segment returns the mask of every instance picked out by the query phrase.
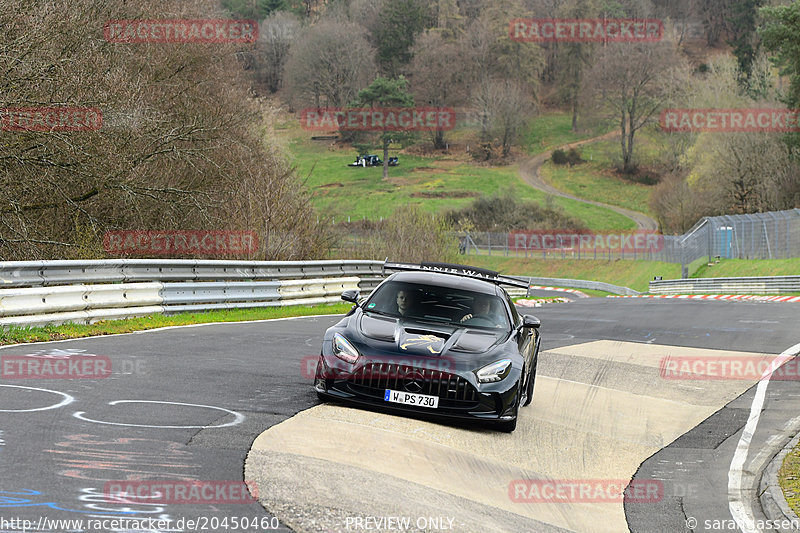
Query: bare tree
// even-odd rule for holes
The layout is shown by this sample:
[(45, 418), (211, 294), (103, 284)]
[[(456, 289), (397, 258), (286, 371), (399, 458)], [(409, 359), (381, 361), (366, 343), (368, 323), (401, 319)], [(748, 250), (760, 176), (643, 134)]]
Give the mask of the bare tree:
[(300, 30), (300, 22), (297, 17), (292, 14), (282, 11), (276, 11), (260, 24), (259, 35), (255, 57), (255, 66), (258, 81), (265, 84), (268, 90), (273, 93), (277, 92), (282, 84), (284, 68), (290, 47)]
[(385, 3), (390, 0), (350, 0), (347, 6), (348, 18), (351, 22), (358, 24), (366, 29), (369, 42), (375, 47), (377, 44), (375, 37), (378, 33), (381, 22), (381, 14), (384, 8)]
[(507, 156), (527, 123), (532, 109), (530, 99), (519, 85), (509, 80), (495, 80), (485, 82), (481, 84), (474, 98), (474, 104), (479, 109), (487, 127), (483, 135), (491, 132), (491, 136), (501, 145), (503, 158)]
[(365, 30), (357, 24), (339, 20), (324, 20), (305, 29), (295, 41), (290, 50), (286, 66), (286, 82), (293, 101), (299, 105), (311, 104), (315, 107), (328, 106), (342, 106), (352, 101), (359, 90), (368, 84), (375, 76), (375, 50), (370, 46), (365, 37)]
[(687, 232), (701, 217), (718, 214), (724, 214), (724, 210), (715, 210), (712, 194), (695, 190), (691, 188), (682, 174), (672, 173), (663, 178), (661, 182), (655, 186), (650, 198), (650, 205), (657, 217), (661, 231), (665, 233), (674, 233), (681, 234)]
[[(117, 0), (50, 0), (34, 4), (23, 0), (7, 0), (0, 12), (0, 67), (5, 74), (0, 81), (0, 108), (58, 107), (91, 107), (102, 111), (102, 127), (88, 131), (5, 131), (0, 146), (0, 259), (60, 258), (102, 256), (101, 244), (104, 231), (121, 229), (144, 230), (196, 229), (256, 230), (264, 237), (260, 213), (267, 209), (304, 205), (298, 182), (281, 155), (264, 143), (264, 113), (249, 96), (246, 76), (236, 59), (240, 48), (235, 45), (174, 45), (117, 43), (103, 40), (101, 30), (104, 20), (214, 17), (219, 7), (215, 1), (201, 0), (189, 6), (179, 0), (144, 0), (134, 3)], [(271, 229), (296, 248), (262, 248), (253, 257), (279, 259), (288, 255), (315, 256), (324, 253), (316, 228), (289, 223), (290, 216), (272, 218)], [(243, 209), (248, 197), (251, 211)]]
[[(466, 98), (468, 90), (468, 75), (461, 66), (464, 62), (464, 51), (457, 43), (445, 40), (439, 32), (429, 31), (418, 37), (413, 49), (414, 57), (409, 69), (409, 77), (416, 104), (421, 106), (452, 107), (460, 105)], [(445, 130), (437, 130), (432, 132), (434, 148), (441, 149), (445, 147)]]
[(458, 42), (465, 55), (465, 62), (460, 66), (467, 76), (471, 84), (476, 85), (492, 77), (493, 51), (492, 47), (497, 38), (492, 23), (485, 17), (478, 17), (471, 22)]
[(682, 61), (671, 42), (653, 43), (622, 43), (607, 43), (598, 53), (594, 64), (584, 80), (584, 94), (597, 101), (597, 110), (616, 121), (621, 131), (622, 172), (631, 172), (635, 169), (634, 160), (635, 135), (642, 128), (654, 122), (664, 102), (670, 98), (681, 84), (675, 80), (685, 79), (685, 74), (681, 71)]
[(702, 21), (706, 34), (706, 41), (709, 46), (717, 45), (726, 32), (730, 30), (732, 13), (731, 9), (737, 1), (734, 0), (693, 0), (692, 11), (698, 14)]
[(752, 133), (733, 132), (727, 133), (701, 134), (693, 149), (694, 165), (690, 185), (698, 191), (712, 191), (716, 193), (717, 207), (725, 212), (746, 213), (785, 209), (793, 207), (795, 195), (800, 191), (800, 180), (797, 167), (790, 156), (790, 150), (778, 135), (771, 133)]
[(509, 35), (508, 26), (510, 20), (517, 17), (528, 17), (531, 13), (525, 9), (515, 0), (501, 0), (490, 4), (469, 25), (465, 33), (461, 36), (459, 44), (464, 52), (464, 60), (458, 67), (470, 78), (472, 87), (477, 87), (493, 79), (511, 80), (518, 86), (524, 89), (532, 101), (537, 98), (540, 73), (544, 62), (542, 49), (538, 44), (513, 41)]

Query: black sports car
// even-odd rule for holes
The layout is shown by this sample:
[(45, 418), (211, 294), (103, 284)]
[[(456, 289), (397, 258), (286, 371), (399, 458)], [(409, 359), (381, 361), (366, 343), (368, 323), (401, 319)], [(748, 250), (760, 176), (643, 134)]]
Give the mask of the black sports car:
[(383, 281), (366, 300), (359, 302), (358, 291), (346, 291), (341, 298), (356, 304), (346, 317), (326, 331), (313, 385), (321, 400), (334, 399), (360, 404), (379, 405), (394, 411), (487, 421), (508, 432), (516, 428), (518, 409), (532, 400), (540, 338), (538, 318), (528, 315), (519, 316), (509, 296), (499, 285), (508, 284), (527, 287), (526, 283), (500, 276), (496, 272), (459, 265), (425, 263), (418, 265), (387, 263), (385, 269), (400, 270)]

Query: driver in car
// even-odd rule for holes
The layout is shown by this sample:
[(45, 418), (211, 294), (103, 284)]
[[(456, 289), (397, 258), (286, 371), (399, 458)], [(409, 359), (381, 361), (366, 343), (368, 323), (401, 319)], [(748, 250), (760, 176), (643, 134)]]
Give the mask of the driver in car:
[(397, 309), (398, 313), (402, 316), (407, 316), (411, 309), (413, 303), (413, 296), (410, 290), (401, 289), (397, 292), (396, 299)]
[(492, 303), (489, 297), (483, 295), (479, 295), (474, 298), (472, 305), (472, 313), (468, 313), (460, 319), (461, 323), (474, 319), (481, 319), (485, 321), (491, 322), (492, 325), (496, 325), (498, 321), (496, 316), (492, 309)]

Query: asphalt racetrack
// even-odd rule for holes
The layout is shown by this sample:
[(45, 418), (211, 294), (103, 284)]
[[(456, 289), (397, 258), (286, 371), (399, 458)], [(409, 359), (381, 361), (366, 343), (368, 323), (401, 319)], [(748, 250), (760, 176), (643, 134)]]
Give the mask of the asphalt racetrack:
[[(319, 405), (310, 384), (323, 331), (340, 318), (334, 316), (173, 328), (126, 335), (4, 347), (0, 356), (5, 361), (54, 361), (65, 357), (108, 362), (111, 372), (94, 378), (60, 379), (2, 374), (0, 393), (0, 532), (13, 531), (435, 531), (737, 531), (708, 527), (764, 518), (756, 495), (760, 470), (797, 430), (800, 399), (797, 376), (789, 373), (767, 382), (740, 369), (777, 359), (789, 368), (798, 343), (798, 304), (667, 300), (582, 298), (568, 303), (519, 310), (541, 318), (543, 342), (532, 405), (522, 409), (517, 430), (509, 435), (478, 426), (452, 425), (329, 404)], [(681, 371), (686, 365), (709, 372), (704, 379), (688, 379)], [(242, 495), (242, 480), (248, 481), (250, 491)], [(629, 484), (624, 501), (618, 493)]]

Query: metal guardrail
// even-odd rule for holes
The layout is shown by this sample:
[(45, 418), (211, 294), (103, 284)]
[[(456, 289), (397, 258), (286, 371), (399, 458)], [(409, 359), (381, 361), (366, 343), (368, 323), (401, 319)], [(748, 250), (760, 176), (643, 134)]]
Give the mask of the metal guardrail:
[(735, 294), (776, 294), (796, 292), (800, 292), (800, 276), (776, 276), (772, 277), (734, 277), (712, 278), (699, 278), (668, 280), (649, 281), (649, 292), (656, 294), (693, 294), (712, 293)]
[(22, 261), (0, 262), (0, 288), (48, 286), (81, 283), (97, 283), (159, 281), (213, 281), (301, 279), (345, 276), (382, 277), (381, 268), (384, 262), (364, 260), (335, 260), (292, 262), (286, 261), (234, 261), (216, 260), (110, 259), (108, 260), (62, 261)]
[[(196, 260), (116, 259), (112, 260), (70, 261), (0, 262), (0, 326), (57, 324), (67, 322), (89, 323), (97, 321), (160, 313), (324, 303), (338, 301), (343, 290), (358, 289), (364, 293), (372, 291), (384, 277), (382, 261), (341, 261), (274, 262)], [(650, 292), (655, 294), (732, 293), (770, 294), (800, 292), (800, 276), (778, 276), (774, 277), (708, 278), (650, 281)], [(596, 281), (540, 277), (510, 276), (533, 285), (540, 285), (599, 290), (621, 295), (638, 295), (633, 289)]]
[(520, 276), (509, 276), (519, 280), (528, 281), (530, 285), (540, 285), (581, 289), (597, 290), (620, 295), (637, 295), (641, 293), (627, 287), (619, 286), (603, 282), (563, 278), (530, 277)]
[(111, 260), (67, 261), (0, 262), (0, 326), (35, 326), (70, 322), (83, 323), (153, 314), (222, 309), (318, 304), (336, 302), (344, 290), (358, 289), (365, 293), (371, 291), (384, 277), (381, 261), (344, 261), (270, 262), (203, 260), (115, 259)]

